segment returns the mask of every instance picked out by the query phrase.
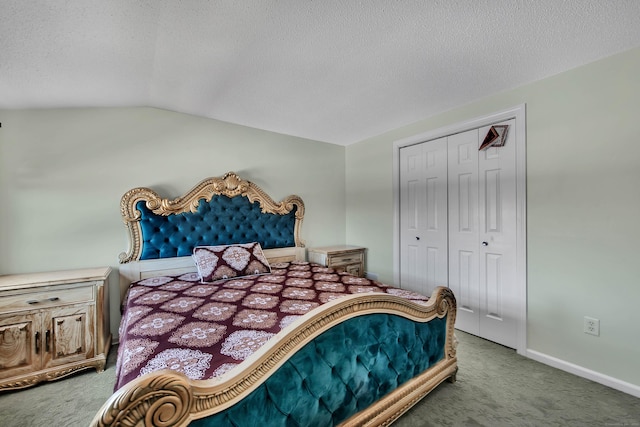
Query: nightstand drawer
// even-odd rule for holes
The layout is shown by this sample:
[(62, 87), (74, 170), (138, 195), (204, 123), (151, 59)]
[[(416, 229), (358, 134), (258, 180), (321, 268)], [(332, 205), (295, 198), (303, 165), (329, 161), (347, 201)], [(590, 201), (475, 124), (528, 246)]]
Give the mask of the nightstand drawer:
[(15, 295), (8, 295), (0, 297), (0, 310), (4, 312), (10, 312), (23, 310), (36, 309), (81, 303), (93, 301), (94, 297), (93, 287), (95, 283), (91, 282), (86, 285), (67, 289), (53, 289), (43, 292), (22, 293)]
[(361, 264), (350, 264), (346, 266), (345, 267), (345, 271), (350, 274), (361, 277), (365, 276), (364, 275), (364, 273), (361, 268)]
[(355, 253), (350, 253), (335, 255), (329, 257), (329, 267), (357, 263), (361, 263), (363, 260), (363, 252), (353, 252)]

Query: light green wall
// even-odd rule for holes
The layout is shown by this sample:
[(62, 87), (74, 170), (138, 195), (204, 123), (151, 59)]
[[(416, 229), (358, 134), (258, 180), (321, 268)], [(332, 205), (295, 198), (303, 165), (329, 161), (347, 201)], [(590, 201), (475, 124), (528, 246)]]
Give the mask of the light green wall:
[[(128, 241), (119, 208), (120, 198), (129, 189), (140, 186), (150, 187), (165, 197), (174, 198), (183, 194), (203, 179), (233, 171), (259, 185), (276, 201), (295, 193), (305, 201), (306, 213), (301, 232), (308, 246), (343, 243), (345, 238), (345, 147), (248, 128), (208, 119), (151, 108), (90, 109), (0, 110), (0, 254), (0, 274), (7, 274), (102, 266), (118, 267), (118, 254), (127, 249)], [(113, 285), (111, 295), (112, 332), (116, 333), (119, 317), (117, 287)]]
[[(520, 88), (504, 92), (442, 114), (347, 147), (346, 154), (347, 204), (347, 243), (368, 246), (367, 270), (379, 274), (380, 279), (391, 283), (393, 279), (393, 220), (392, 147), (396, 140), (483, 116), (525, 103), (527, 115), (528, 348), (640, 387), (640, 309), (640, 271), (638, 267), (640, 234), (640, 77), (640, 49), (635, 49)], [(584, 316), (600, 318), (601, 332), (599, 338), (582, 333)]]

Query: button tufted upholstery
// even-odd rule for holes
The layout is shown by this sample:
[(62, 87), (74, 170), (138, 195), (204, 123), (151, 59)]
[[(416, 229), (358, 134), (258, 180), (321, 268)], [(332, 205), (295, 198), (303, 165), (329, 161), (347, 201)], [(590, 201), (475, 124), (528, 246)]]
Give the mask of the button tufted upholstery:
[(194, 247), (200, 245), (217, 245), (241, 243), (259, 242), (264, 249), (295, 246), (294, 232), (296, 207), (289, 213), (285, 215), (262, 213), (258, 202), (252, 203), (245, 197), (236, 197), (230, 198), (224, 195), (214, 195), (209, 203), (201, 199), (196, 213), (189, 212), (166, 216), (155, 214), (147, 208), (144, 201), (137, 202), (136, 208), (141, 212), (142, 250), (140, 259), (152, 259), (191, 255)]
[(427, 323), (417, 323), (399, 316), (386, 314), (371, 314), (351, 319), (332, 328), (316, 338), (300, 350), (261, 385), (242, 401), (231, 408), (207, 418), (194, 421), (191, 425), (203, 427), (208, 426), (311, 426), (325, 427), (336, 425), (369, 406), (396, 388), (442, 359), (444, 355), (446, 328), (446, 318), (440, 319), (436, 318)]

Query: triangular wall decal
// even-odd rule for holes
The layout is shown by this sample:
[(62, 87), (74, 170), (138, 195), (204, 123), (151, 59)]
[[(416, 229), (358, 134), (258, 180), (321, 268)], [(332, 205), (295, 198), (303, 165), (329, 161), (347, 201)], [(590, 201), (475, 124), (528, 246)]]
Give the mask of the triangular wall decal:
[(479, 148), (479, 151), (485, 150), (490, 147), (500, 147), (504, 146), (509, 125), (493, 125), (489, 130), (483, 142)]

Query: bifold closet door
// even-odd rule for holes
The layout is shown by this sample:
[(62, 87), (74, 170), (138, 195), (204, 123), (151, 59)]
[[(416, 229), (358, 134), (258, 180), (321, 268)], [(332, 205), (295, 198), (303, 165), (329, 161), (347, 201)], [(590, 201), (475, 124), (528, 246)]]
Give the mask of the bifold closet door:
[(403, 288), (430, 295), (436, 286), (447, 286), (448, 281), (447, 202), (447, 137), (437, 140), (401, 148), (400, 153), (400, 210), (401, 214), (400, 225), (400, 283)]
[(455, 292), (458, 308), (456, 328), (513, 348), (517, 346), (516, 279), (516, 177), (515, 119), (501, 124), (511, 125), (505, 145), (479, 151), (479, 147), (491, 126), (482, 127), (435, 140), (400, 148), (400, 286), (429, 295), (436, 285), (448, 286)]

